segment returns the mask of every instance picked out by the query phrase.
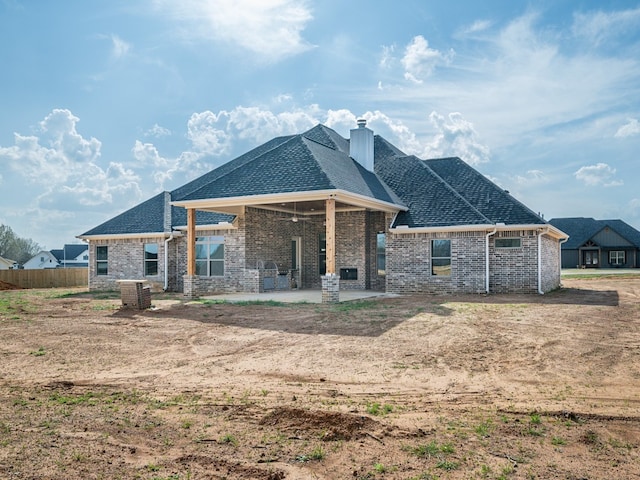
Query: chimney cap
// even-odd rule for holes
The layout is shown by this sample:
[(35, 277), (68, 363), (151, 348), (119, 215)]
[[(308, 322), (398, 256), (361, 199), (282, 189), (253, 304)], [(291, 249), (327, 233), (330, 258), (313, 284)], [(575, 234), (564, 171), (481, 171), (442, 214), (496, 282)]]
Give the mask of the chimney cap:
[(363, 128), (366, 127), (366, 123), (367, 123), (366, 119), (362, 118), (358, 119), (357, 120), (357, 124), (359, 128)]

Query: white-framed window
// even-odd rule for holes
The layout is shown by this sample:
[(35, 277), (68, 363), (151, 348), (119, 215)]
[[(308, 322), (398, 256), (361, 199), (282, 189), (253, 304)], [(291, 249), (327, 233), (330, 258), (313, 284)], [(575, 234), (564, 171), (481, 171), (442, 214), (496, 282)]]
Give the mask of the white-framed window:
[(612, 265), (620, 266), (625, 264), (626, 262), (626, 258), (625, 251), (610, 251), (609, 254), (609, 263)]
[(383, 277), (386, 273), (386, 237), (385, 233), (377, 233), (376, 256), (377, 274)]
[(196, 275), (203, 276), (224, 276), (224, 236), (203, 236), (201, 237), (196, 237)]
[(108, 246), (96, 246), (96, 275), (108, 275)]
[(144, 276), (154, 276), (158, 275), (158, 243), (144, 243)]
[(521, 246), (521, 238), (496, 238), (495, 241), (495, 247), (498, 248), (520, 248)]
[(451, 240), (445, 239), (435, 239), (431, 241), (431, 274), (435, 276), (451, 276)]

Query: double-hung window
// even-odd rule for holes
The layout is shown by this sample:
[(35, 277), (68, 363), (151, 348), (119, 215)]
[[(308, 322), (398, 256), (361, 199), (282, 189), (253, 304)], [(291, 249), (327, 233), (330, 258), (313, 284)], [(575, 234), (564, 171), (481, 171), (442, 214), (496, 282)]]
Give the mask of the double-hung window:
[(96, 246), (96, 275), (108, 275), (108, 246)]
[(145, 276), (154, 276), (158, 275), (158, 243), (144, 243), (144, 272)]
[(224, 236), (204, 236), (202, 237), (196, 237), (196, 275), (203, 276), (224, 276)]
[(377, 233), (376, 256), (377, 273), (381, 276), (384, 276), (386, 272), (386, 237), (385, 233)]
[(435, 239), (431, 241), (431, 274), (435, 276), (451, 276), (451, 240)]

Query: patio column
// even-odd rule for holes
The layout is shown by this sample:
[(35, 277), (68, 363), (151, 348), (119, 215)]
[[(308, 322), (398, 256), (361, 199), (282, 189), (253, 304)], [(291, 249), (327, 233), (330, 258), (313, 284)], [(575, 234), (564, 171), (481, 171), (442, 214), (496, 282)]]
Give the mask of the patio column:
[(326, 274), (336, 274), (335, 263), (335, 198), (330, 198), (326, 200), (326, 270)]
[(192, 208), (187, 208), (187, 274), (183, 276), (183, 295), (188, 298), (197, 298), (199, 290), (198, 279), (196, 275), (195, 249), (196, 233), (196, 210)]
[(196, 210), (192, 208), (187, 209), (187, 275), (191, 276), (195, 275), (196, 270), (195, 253), (195, 242)]
[(326, 200), (326, 217), (325, 221), (326, 227), (326, 272), (322, 279), (322, 303), (339, 303), (339, 278), (336, 274), (335, 255), (336, 257), (335, 238), (335, 199), (331, 197)]

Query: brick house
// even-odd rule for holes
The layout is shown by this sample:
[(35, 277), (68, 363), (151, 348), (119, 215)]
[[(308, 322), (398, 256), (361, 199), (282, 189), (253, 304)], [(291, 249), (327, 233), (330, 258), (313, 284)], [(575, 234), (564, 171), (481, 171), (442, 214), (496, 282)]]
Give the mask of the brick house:
[(347, 140), (323, 124), (297, 135), (277, 137), (171, 192), (163, 192), (77, 237), (89, 242), (90, 262), (89, 288), (93, 289), (115, 289), (117, 280), (145, 278), (157, 289), (184, 292), (188, 297), (217, 292), (257, 292), (292, 288), (323, 289), (323, 301), (337, 301), (340, 289), (366, 289), (396, 293), (489, 293), (508, 292), (545, 293), (560, 286), (560, 243), (566, 236), (459, 158), (424, 160), (406, 154), (367, 128), (362, 119)]

